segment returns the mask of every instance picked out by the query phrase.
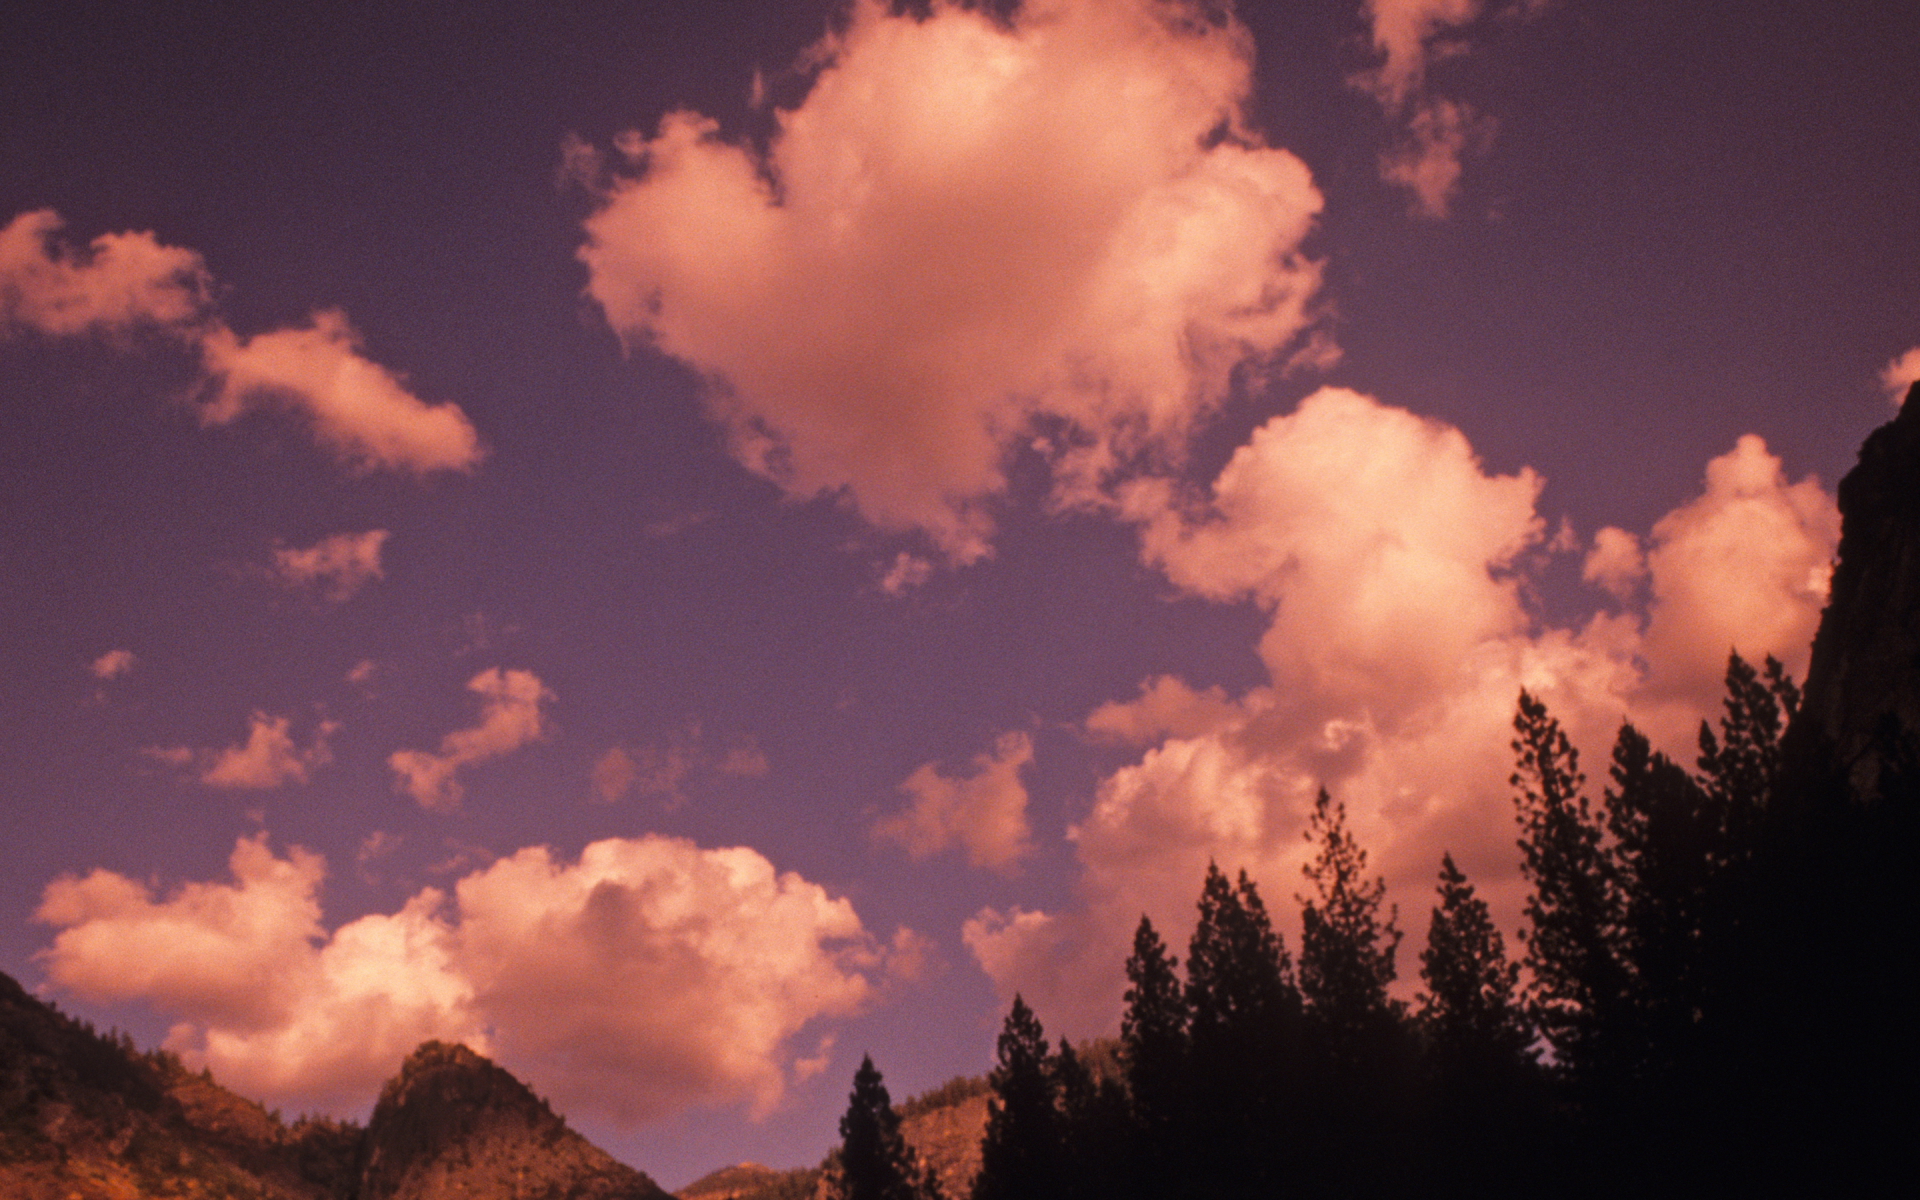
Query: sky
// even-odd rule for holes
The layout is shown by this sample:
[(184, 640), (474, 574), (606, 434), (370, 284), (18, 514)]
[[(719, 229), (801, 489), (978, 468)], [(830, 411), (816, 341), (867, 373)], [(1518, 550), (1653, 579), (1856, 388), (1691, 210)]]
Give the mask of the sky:
[(674, 1188), (726, 1162), (817, 1162), (863, 1052), (901, 1097), (984, 1068), (1016, 990), (1055, 1035), (1114, 1033), (1131, 930), (1145, 912), (1179, 950), (1208, 861), (1251, 872), (1292, 944), (1306, 811), (1322, 785), (1341, 801), (1399, 911), (1401, 994), (1410, 996), (1443, 851), (1492, 899), (1512, 949), (1520, 914), (1507, 739), (1519, 689), (1541, 694), (1576, 738), (1595, 789), (1623, 718), (1687, 763), (1731, 648), (1803, 671), (1839, 526), (1833, 487), (1920, 366), (1920, 17), (1905, 0), (1705, 6), (1591, 0), (1052, 0), (893, 14), (875, 0), (170, 6), (24, 3), (0, 49), (0, 642), (1, 968), (69, 1011), (169, 1048), (275, 1108), (361, 1116), (411, 1046), (436, 1036), (492, 1053), (610, 1150)]

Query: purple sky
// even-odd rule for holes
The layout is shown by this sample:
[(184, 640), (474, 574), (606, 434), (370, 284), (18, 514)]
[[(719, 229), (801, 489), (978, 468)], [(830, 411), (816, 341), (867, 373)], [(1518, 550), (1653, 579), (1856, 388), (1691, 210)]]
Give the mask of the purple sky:
[(592, 1137), (671, 1187), (730, 1160), (811, 1163), (827, 1146), (863, 1050), (900, 1097), (986, 1066), (1006, 998), (1022, 989), (1052, 1032), (1111, 1032), (1127, 935), (1143, 910), (1182, 944), (1206, 860), (1250, 868), (1289, 930), (1305, 804), (1320, 781), (1345, 800), (1400, 906), (1410, 976), (1443, 848), (1517, 921), (1504, 731), (1519, 686), (1541, 690), (1580, 738), (1593, 777), (1623, 714), (1684, 757), (1729, 645), (1802, 669), (1836, 529), (1830, 493), (1899, 381), (1920, 375), (1920, 16), (1902, 0), (1752, 5), (1384, 0), (1248, 5), (1229, 22), (1169, 0), (1048, 0), (997, 23), (939, 4), (926, 22), (820, 0), (745, 0), (716, 18), (661, 4), (84, 7), (27, 0), (0, 46), (0, 615), (0, 790), (10, 837), (0, 899), (0, 967), (80, 1015), (167, 1044), (273, 1105), (356, 1113), (420, 1037), (466, 1038), (529, 1080)]

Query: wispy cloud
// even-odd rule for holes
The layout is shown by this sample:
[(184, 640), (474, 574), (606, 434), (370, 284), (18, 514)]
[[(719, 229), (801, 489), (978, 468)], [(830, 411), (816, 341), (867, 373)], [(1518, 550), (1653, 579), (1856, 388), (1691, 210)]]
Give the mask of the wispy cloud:
[(257, 711), (250, 715), (246, 740), (220, 749), (195, 749), (183, 746), (146, 747), (145, 755), (171, 767), (189, 771), (195, 780), (213, 787), (236, 790), (266, 790), (308, 782), (313, 771), (332, 762), (330, 740), (339, 728), (337, 721), (319, 720), (306, 747), (300, 746), (292, 736), (290, 718)]
[(1401, 126), (1400, 139), (1380, 157), (1381, 178), (1412, 191), (1414, 213), (1435, 220), (1449, 215), (1466, 157), (1484, 152), (1491, 145), (1495, 124), (1463, 101), (1434, 94), (1427, 83), (1428, 69), (1436, 61), (1468, 51), (1463, 31), (1479, 19), (1486, 7), (1483, 0), (1365, 0), (1364, 7), (1379, 62), (1353, 79), (1355, 84), (1375, 97), (1385, 115)]
[(457, 809), (465, 793), (456, 773), (469, 766), (505, 755), (541, 738), (545, 727), (541, 705), (555, 698), (532, 671), (494, 668), (476, 673), (466, 687), (482, 699), (480, 722), (444, 735), (438, 751), (399, 750), (387, 760), (396, 777), (396, 786), (427, 810), (446, 811)]
[(151, 232), (105, 233), (83, 248), (61, 242), (62, 219), (50, 209), (20, 213), (0, 231), (0, 334), (29, 330), (48, 336), (94, 336), (125, 343), (141, 331), (165, 335), (197, 351), (206, 372), (207, 397), (198, 409), (202, 424), (223, 426), (254, 410), (277, 409), (296, 415), (339, 460), (355, 468), (428, 472), (471, 470), (483, 456), (477, 435), (464, 413), (452, 403), (430, 404), (413, 395), (401, 377), (364, 356), (359, 334), (337, 310), (316, 311), (308, 325), (241, 338), (216, 313), (213, 280), (197, 252), (162, 245)]
[(898, 844), (915, 860), (926, 859), (954, 845), (962, 849), (971, 865), (1006, 871), (1032, 851), (1027, 813), (1028, 794), (1019, 773), (1033, 761), (1034, 751), (1030, 735), (1013, 731), (998, 738), (991, 750), (974, 756), (971, 774), (955, 776), (944, 775), (933, 762), (921, 765), (899, 787), (911, 800), (906, 810), (876, 822), (872, 834), (881, 841)]
[(89, 663), (88, 669), (94, 678), (103, 681), (111, 680), (125, 675), (132, 671), (138, 660), (131, 650), (117, 648), (103, 653)]
[(359, 592), (367, 583), (383, 578), (382, 550), (390, 535), (387, 530), (371, 530), (356, 534), (342, 533), (328, 536), (308, 547), (277, 545), (272, 550), (269, 571), (274, 579), (291, 588), (314, 588), (330, 602), (343, 602)]

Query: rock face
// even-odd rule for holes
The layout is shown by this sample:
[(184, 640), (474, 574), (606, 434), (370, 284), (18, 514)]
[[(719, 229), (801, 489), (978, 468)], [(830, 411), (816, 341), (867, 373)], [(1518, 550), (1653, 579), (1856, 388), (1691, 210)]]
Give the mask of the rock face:
[(1828, 604), (1815, 639), (1802, 705), (1796, 723), (1825, 744), (1845, 766), (1859, 795), (1874, 795), (1891, 738), (1920, 739), (1920, 385), (1909, 390), (1898, 417), (1867, 437), (1858, 463), (1839, 485), (1838, 501), (1843, 517), (1841, 541)]
[(126, 1039), (101, 1035), (27, 994), (12, 978), (0, 973), (0, 1195), (12, 1200), (126, 1200), (133, 1197), (220, 1197), (229, 1200), (350, 1200), (360, 1129), (352, 1125), (312, 1120), (288, 1126), (264, 1109), (183, 1068), (172, 1055), (139, 1053)]
[(455, 1197), (485, 1197), (489, 1200), (666, 1200), (666, 1194), (645, 1175), (618, 1162), (572, 1130), (518, 1079), (466, 1047), (429, 1041), (414, 1052), (383, 1090), (367, 1129), (358, 1200), (450, 1200)]

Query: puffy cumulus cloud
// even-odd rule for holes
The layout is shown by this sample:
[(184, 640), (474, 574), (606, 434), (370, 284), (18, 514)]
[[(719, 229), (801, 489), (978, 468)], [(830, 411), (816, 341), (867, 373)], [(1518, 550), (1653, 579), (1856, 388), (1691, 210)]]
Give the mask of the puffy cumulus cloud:
[(1812, 477), (1788, 484), (1779, 461), (1757, 435), (1745, 435), (1731, 451), (1708, 463), (1703, 495), (1665, 515), (1653, 527), (1647, 559), (1651, 598), (1642, 652), (1651, 666), (1649, 689), (1689, 710), (1709, 703), (1719, 694), (1729, 649), (1755, 662), (1770, 654), (1801, 676), (1826, 597), (1841, 519), (1834, 501)]
[(296, 848), (278, 857), (262, 835), (239, 840), (227, 883), (189, 883), (160, 900), (144, 885), (103, 869), (50, 883), (35, 917), (59, 930), (42, 958), (56, 987), (95, 1002), (139, 1000), (178, 1018), (167, 1045), (249, 1093), (280, 1101), (358, 1107), (418, 1041), (437, 1036), (495, 1054), (566, 1107), (640, 1121), (698, 1104), (747, 1102), (763, 1109), (777, 1102), (790, 1072), (804, 1069), (786, 1043), (809, 1023), (854, 1011), (870, 1001), (895, 959), (909, 966), (916, 940), (904, 930), (888, 948), (868, 936), (850, 903), (742, 848), (708, 850), (678, 839), (651, 837), (597, 841), (572, 862), (533, 847), (469, 873), (448, 893), (423, 889), (393, 914), (372, 913), (327, 932), (320, 920), (321, 858)]
[(449, 811), (457, 808), (465, 792), (456, 773), (468, 766), (510, 753), (542, 737), (545, 729), (541, 705), (555, 698), (533, 671), (493, 668), (479, 672), (467, 683), (468, 690), (481, 698), (482, 708), (479, 724), (444, 735), (438, 752), (399, 750), (387, 759), (396, 776), (396, 787), (429, 810)]
[(96, 679), (104, 681), (118, 678), (132, 671), (138, 659), (129, 649), (117, 648), (103, 653), (89, 663), (88, 670)]
[(643, 1120), (691, 1104), (746, 1100), (763, 1112), (782, 1095), (784, 1042), (812, 1019), (854, 1012), (870, 999), (883, 953), (867, 939), (852, 905), (792, 873), (779, 873), (764, 857), (747, 848), (704, 850), (682, 839), (651, 837), (594, 842), (575, 863), (561, 863), (543, 848), (523, 850), (463, 879), (457, 886), (463, 963), (495, 1023), (502, 1054), (567, 1099), (630, 1120)]
[(478, 435), (454, 403), (428, 404), (409, 391), (400, 377), (361, 354), (359, 337), (338, 310), (317, 311), (307, 326), (240, 338), (212, 307), (213, 281), (197, 252), (163, 245), (149, 232), (103, 234), (81, 250), (58, 240), (64, 222), (50, 209), (19, 214), (0, 233), (0, 334), (26, 328), (50, 336), (99, 336), (122, 341), (138, 330), (158, 331), (197, 351), (208, 376), (209, 397), (199, 408), (203, 424), (223, 425), (252, 410), (276, 406), (302, 416), (336, 457), (356, 467), (414, 471), (469, 470), (483, 457)]
[(708, 379), (707, 401), (741, 462), (801, 498), (837, 494), (879, 529), (924, 532), (949, 560), (967, 562), (989, 552), (992, 500), (1007, 487), (1006, 460), (1043, 428), (1063, 496), (1089, 500), (1111, 470), (1178, 451), (1192, 425), (1220, 399), (1236, 366), (1273, 360), (1309, 326), (1320, 268), (1300, 251), (1322, 203), (1305, 165), (1243, 124), (1252, 50), (1246, 30), (1183, 0), (1031, 0), (1006, 21), (942, 0), (925, 20), (891, 13), (880, 0), (855, 0), (844, 27), (813, 50), (813, 84), (764, 151), (724, 140), (713, 121), (682, 111), (619, 143), (630, 170), (607, 185), (585, 227), (589, 293), (630, 346), (651, 346), (692, 366)]
[(1089, 732), (1147, 746), (1138, 758), (1101, 782), (1089, 811), (1068, 831), (1079, 863), (1078, 904), (1056, 912), (982, 911), (964, 930), (969, 949), (1005, 991), (1020, 990), (1073, 1032), (1100, 1032), (1117, 1016), (1128, 936), (1144, 910), (1177, 947), (1193, 929), (1193, 902), (1208, 861), (1251, 872), (1282, 927), (1292, 931), (1308, 809), (1322, 784), (1346, 803), (1352, 827), (1386, 879), (1417, 947), (1440, 853), (1450, 851), (1512, 929), (1522, 900), (1509, 787), (1511, 720), (1522, 687), (1547, 700), (1599, 778), (1620, 720), (1631, 718), (1688, 762), (1696, 722), (1715, 713), (1728, 647), (1755, 656), (1805, 648), (1825, 596), (1816, 572), (1833, 546), (1832, 503), (1812, 480), (1789, 486), (1756, 438), (1711, 463), (1704, 493), (1661, 519), (1645, 542), (1620, 529), (1602, 531), (1585, 561), (1588, 580), (1613, 590), (1621, 607), (1566, 629), (1543, 625), (1528, 604), (1528, 577), (1559, 543), (1535, 509), (1540, 483), (1530, 472), (1488, 473), (1459, 431), (1340, 389), (1324, 389), (1261, 428), (1226, 464), (1205, 497), (1187, 496), (1165, 482), (1137, 481), (1121, 494), (1122, 508), (1140, 524), (1142, 555), (1186, 591), (1224, 601), (1251, 600), (1270, 615), (1258, 648), (1270, 681), (1235, 698), (1168, 679), (1151, 680), (1135, 699), (1103, 705), (1088, 718)]
[(1400, 140), (1380, 157), (1381, 178), (1412, 191), (1415, 214), (1436, 219), (1447, 216), (1456, 193), (1464, 156), (1486, 152), (1495, 126), (1463, 102), (1431, 94), (1426, 84), (1429, 65), (1439, 59), (1466, 51), (1460, 32), (1479, 18), (1484, 8), (1483, 0), (1366, 0), (1364, 7), (1379, 63), (1354, 78), (1354, 83), (1374, 96), (1387, 116), (1403, 125)]
[(463, 412), (453, 403), (428, 404), (411, 393), (399, 376), (362, 355), (360, 337), (339, 310), (316, 311), (307, 327), (283, 329), (242, 339), (223, 327), (208, 332), (201, 347), (214, 384), (212, 397), (201, 409), (202, 423), (222, 426), (257, 408), (278, 408), (293, 412), (309, 423), (317, 439), (343, 461), (361, 469), (403, 470), (423, 475), (438, 470), (465, 471), (483, 457), (477, 434)]
[(872, 829), (875, 838), (900, 845), (914, 861), (923, 860), (953, 846), (962, 848), (971, 866), (1007, 870), (1032, 851), (1027, 813), (1028, 794), (1019, 774), (1034, 758), (1031, 737), (1022, 731), (1000, 735), (991, 750), (973, 756), (973, 774), (955, 777), (942, 774), (934, 763), (922, 764), (899, 787), (911, 799), (906, 811), (879, 820)]
[(151, 232), (103, 233), (83, 249), (63, 244), (57, 238), (65, 224), (55, 211), (44, 209), (21, 213), (0, 230), (0, 328), (27, 329), (54, 336), (103, 335), (121, 338), (139, 327), (170, 329), (196, 324), (208, 308), (212, 282), (198, 253), (162, 245)]
[(328, 536), (308, 547), (275, 546), (268, 571), (285, 586), (297, 588), (316, 587), (329, 601), (342, 602), (350, 598), (369, 582), (383, 578), (382, 550), (390, 535), (387, 530), (370, 530), (358, 534), (342, 533)]
[(1880, 373), (1880, 380), (1890, 399), (1897, 405), (1902, 402), (1909, 388), (1920, 380), (1920, 346), (1915, 346), (1890, 361)]

